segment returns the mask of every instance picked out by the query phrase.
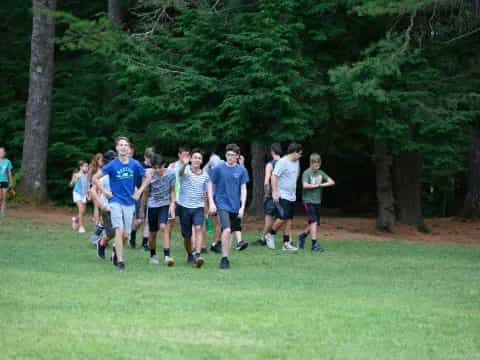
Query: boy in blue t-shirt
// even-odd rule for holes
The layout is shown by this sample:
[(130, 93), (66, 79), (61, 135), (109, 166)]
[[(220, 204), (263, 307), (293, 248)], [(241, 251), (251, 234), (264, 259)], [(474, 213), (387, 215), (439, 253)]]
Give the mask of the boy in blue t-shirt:
[[(246, 185), (249, 181), (247, 172), (245, 168), (237, 163), (240, 155), (240, 149), (238, 145), (234, 144), (229, 144), (226, 148), (226, 162), (214, 168), (211, 177), (209, 184), (209, 204), (211, 213), (217, 213), (222, 229), (222, 258), (220, 264), (220, 269), (228, 269), (230, 266), (229, 257), (232, 241), (231, 236), (232, 232), (241, 231), (241, 220), (244, 214), (245, 210), (247, 195), (247, 189)], [(213, 186), (215, 190), (213, 193)]]
[(10, 160), (5, 158), (6, 154), (4, 147), (0, 147), (0, 204), (1, 202), (0, 209), (0, 217), (4, 217), (5, 215), (7, 199), (7, 195), (8, 191), (12, 191), (14, 187), (12, 170), (13, 168)]
[[(130, 147), (129, 139), (120, 136), (116, 141), (116, 149), (118, 157), (103, 167), (93, 176), (93, 181), (97, 187), (108, 198), (111, 214), (112, 227), (115, 229), (115, 245), (113, 257), (114, 264), (120, 270), (124, 270), (123, 245), (123, 238), (127, 239), (131, 231), (132, 223), (135, 210), (135, 202), (140, 198), (141, 194), (147, 185), (150, 175), (145, 173), (145, 170), (139, 162), (129, 157)], [(99, 179), (105, 175), (109, 176), (111, 191), (106, 190)], [(146, 176), (141, 186), (136, 191), (136, 179)]]

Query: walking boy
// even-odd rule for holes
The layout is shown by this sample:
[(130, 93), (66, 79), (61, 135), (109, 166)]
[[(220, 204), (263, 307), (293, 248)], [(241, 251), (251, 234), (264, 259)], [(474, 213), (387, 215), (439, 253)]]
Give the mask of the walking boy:
[(13, 190), (14, 185), (13, 178), (13, 174), (12, 172), (13, 168), (11, 163), (9, 159), (5, 158), (6, 154), (4, 147), (0, 147), (0, 217), (5, 217), (6, 206), (7, 202), (7, 193)]
[(159, 155), (155, 153), (151, 161), (152, 169), (146, 170), (151, 174), (149, 177), (149, 185), (146, 189), (142, 199), (141, 214), (142, 221), (145, 215), (145, 205), (147, 205), (147, 211), (149, 235), (149, 239), (148, 246), (150, 250), (150, 264), (156, 264), (160, 263), (156, 254), (156, 244), (157, 234), (160, 228), (162, 235), (162, 239), (164, 258), (164, 262), (169, 267), (174, 266), (175, 262), (170, 253), (170, 235), (168, 223), (168, 218), (174, 216), (175, 212), (175, 171), (170, 169), (165, 169), (165, 160)]
[[(241, 231), (241, 223), (245, 210), (247, 195), (247, 189), (246, 185), (249, 181), (246, 169), (238, 164), (238, 160), (240, 153), (239, 145), (233, 144), (226, 145), (226, 162), (214, 168), (209, 186), (209, 201), (210, 205), (209, 209), (211, 213), (217, 213), (222, 229), (222, 257), (220, 264), (220, 269), (230, 269), (230, 263), (228, 258), (231, 250), (232, 232)], [(212, 190), (214, 186), (215, 192), (213, 197)]]
[(274, 237), (277, 231), (285, 225), (282, 250), (287, 251), (294, 251), (298, 250), (290, 241), (291, 225), (295, 206), (296, 196), (296, 186), (300, 171), (299, 159), (302, 155), (302, 145), (295, 143), (291, 143), (288, 148), (287, 155), (280, 159), (277, 163), (272, 173), (272, 197), (277, 209), (278, 217), (275, 221), (266, 237), (267, 246), (273, 250), (275, 247), (275, 241)]
[(320, 220), (320, 206), (322, 198), (322, 194), (323, 188), (335, 185), (334, 180), (329, 177), (326, 173), (320, 170), (321, 164), (321, 156), (315, 152), (310, 155), (310, 167), (303, 172), (302, 179), (303, 190), (302, 195), (304, 206), (308, 219), (308, 225), (304, 231), (299, 236), (299, 248), (304, 249), (306, 239), (309, 233), (311, 234), (312, 244), (311, 251), (321, 252), (325, 250), (318, 244), (317, 239), (318, 227)]
[[(102, 168), (93, 178), (94, 183), (109, 200), (109, 204), (111, 212), (112, 225), (115, 230), (115, 253), (117, 260), (117, 268), (121, 271), (125, 269), (123, 250), (123, 240), (128, 238), (131, 232), (131, 228), (135, 209), (135, 201), (138, 200), (146, 185), (149, 180), (148, 175), (138, 161), (129, 158), (130, 146), (129, 140), (123, 136), (116, 139), (116, 148), (118, 157)], [(109, 175), (111, 191), (107, 191), (103, 186), (99, 180), (104, 174)], [(135, 178), (146, 176), (140, 188), (135, 192)]]
[[(180, 182), (180, 194), (178, 198), (178, 212), (180, 219), (182, 235), (184, 238), (188, 259), (192, 258), (192, 248), (188, 249), (186, 244), (195, 245), (195, 253), (193, 257), (193, 262), (195, 267), (199, 268), (203, 265), (204, 260), (201, 256), (201, 251), (204, 241), (204, 233), (203, 229), (205, 220), (205, 213), (206, 195), (209, 181), (209, 177), (206, 171), (201, 169), (203, 159), (203, 155), (200, 150), (196, 149), (192, 151), (191, 156), (186, 155), (181, 158), (182, 165), (179, 172)], [(192, 235), (196, 236), (192, 243)], [(191, 165), (187, 164), (191, 161)]]

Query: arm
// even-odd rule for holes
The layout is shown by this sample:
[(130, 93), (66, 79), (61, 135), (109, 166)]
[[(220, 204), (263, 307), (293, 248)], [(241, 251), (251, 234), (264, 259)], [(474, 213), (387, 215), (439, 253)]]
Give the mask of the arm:
[(328, 177), (327, 181), (319, 185), (322, 187), (328, 187), (333, 186), (335, 185), (335, 181), (332, 178)]
[(176, 205), (175, 202), (176, 196), (175, 187), (175, 183), (173, 183), (172, 187), (171, 185), (170, 196), (170, 203), (169, 207), (170, 217), (173, 218), (175, 217), (175, 209)]
[(318, 188), (322, 186), (321, 184), (311, 184), (307, 182), (303, 182), (303, 188), (306, 189), (313, 189)]
[(214, 202), (213, 195), (213, 185), (212, 181), (209, 181), (207, 191), (209, 203), (209, 210), (210, 214), (212, 214), (216, 213), (217, 210)]
[(74, 173), (72, 176), (71, 180), (69, 184), (70, 187), (73, 187), (75, 183), (78, 179), (79, 175), (78, 173)]
[(101, 183), (100, 178), (104, 176), (104, 175), (101, 169), (93, 176), (92, 180), (93, 184), (97, 187), (96, 188), (100, 190), (100, 192), (104, 194), (108, 199), (112, 198), (112, 193), (106, 190)]
[(270, 162), (265, 167), (264, 189), (265, 195), (266, 195), (269, 193), (270, 189), (270, 181), (272, 174), (273, 168)]
[(12, 189), (13, 189), (15, 184), (14, 185), (14, 180), (12, 171), (10, 169), (8, 173), (9, 183), (9, 188)]
[(151, 182), (151, 173), (150, 171), (146, 171), (141, 185), (140, 188), (137, 189), (134, 194), (133, 197), (135, 200), (138, 200), (145, 189)]
[(238, 217), (241, 218), (244, 216), (246, 203), (247, 197), (247, 188), (246, 184), (242, 184), (241, 187), (241, 208), (239, 209), (239, 213)]
[(93, 203), (101, 209), (106, 210), (105, 207), (102, 202), (98, 193), (96, 185), (93, 185), (89, 191), (90, 193), (90, 197)]
[(271, 179), (272, 187), (272, 194), (273, 200), (276, 204), (277, 203), (279, 202), (278, 183), (278, 176), (276, 175), (272, 175)]
[(145, 215), (145, 208), (148, 200), (150, 189), (151, 188), (147, 187), (142, 198), (140, 210), (140, 214), (139, 218), (142, 219), (144, 219)]
[(187, 165), (186, 163), (183, 163), (181, 167), (179, 172), (179, 176), (182, 177), (185, 175), (185, 172)]

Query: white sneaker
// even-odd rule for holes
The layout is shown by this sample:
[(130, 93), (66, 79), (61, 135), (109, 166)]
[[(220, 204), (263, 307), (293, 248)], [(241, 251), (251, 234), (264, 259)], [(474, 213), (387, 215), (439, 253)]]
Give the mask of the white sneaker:
[(76, 217), (72, 217), (72, 230), (76, 231), (77, 229), (78, 231), (78, 224), (77, 219)]
[(266, 244), (269, 249), (275, 249), (275, 239), (273, 235), (269, 233), (268, 232), (265, 236), (265, 238)]
[(297, 251), (298, 249), (298, 248), (294, 246), (289, 242), (285, 242), (283, 245), (282, 250), (287, 251)]
[(159, 264), (159, 260), (157, 256), (158, 255), (154, 255), (150, 257), (150, 264), (154, 264), (155, 265)]
[(84, 233), (86, 232), (85, 228), (83, 227), (79, 227), (78, 232), (83, 234)]
[(164, 261), (167, 266), (170, 267), (174, 266), (175, 264), (175, 262), (173, 258), (169, 256), (165, 256), (165, 257)]

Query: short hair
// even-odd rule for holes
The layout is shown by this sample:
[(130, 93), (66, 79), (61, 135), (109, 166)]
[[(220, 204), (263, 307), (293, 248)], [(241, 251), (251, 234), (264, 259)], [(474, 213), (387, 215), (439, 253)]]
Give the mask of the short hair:
[(196, 154), (194, 153), (199, 153), (202, 157), (203, 159), (204, 155), (203, 151), (199, 148), (195, 148), (191, 151), (191, 155)]
[(80, 169), (83, 165), (87, 164), (88, 166), (88, 162), (84, 160), (79, 160), (77, 163), (77, 169)]
[(228, 144), (225, 149), (227, 153), (229, 151), (235, 152), (238, 156), (240, 153), (240, 148), (237, 144), (233, 143), (232, 144)]
[(164, 165), (165, 165), (165, 160), (162, 156), (158, 154), (154, 154), (152, 158), (152, 162), (151, 163), (152, 167), (160, 167)]
[(144, 157), (150, 159), (152, 159), (155, 154), (154, 148), (152, 147), (147, 147), (144, 152)]
[(288, 154), (297, 153), (302, 151), (302, 145), (294, 142), (290, 144), (289, 145), (287, 151)]
[(277, 155), (281, 155), (282, 154), (282, 150), (281, 145), (280, 143), (272, 143), (270, 147), (270, 151)]
[(316, 153), (312, 153), (310, 156), (310, 160), (311, 164), (313, 162), (321, 162), (321, 158), (320, 154)]
[(190, 153), (190, 148), (186, 146), (180, 146), (178, 149), (178, 153), (186, 152)]
[(115, 138), (115, 145), (117, 146), (119, 142), (123, 140), (127, 142), (131, 147), (132, 145), (128, 138), (123, 136), (122, 136)]
[(116, 152), (112, 150), (109, 150), (103, 154), (104, 158), (104, 165), (108, 164), (108, 163), (116, 158)]

